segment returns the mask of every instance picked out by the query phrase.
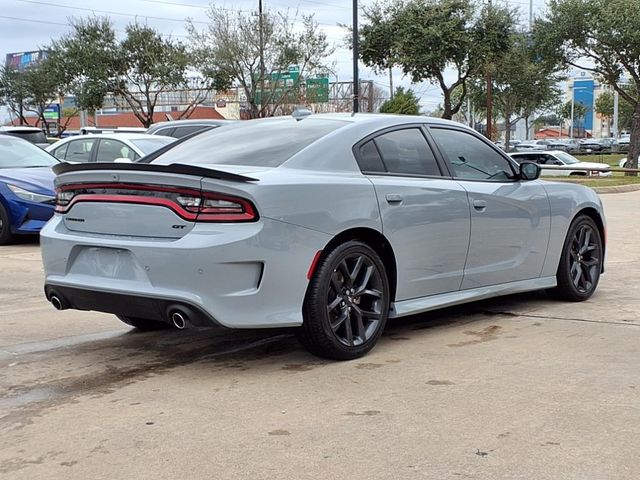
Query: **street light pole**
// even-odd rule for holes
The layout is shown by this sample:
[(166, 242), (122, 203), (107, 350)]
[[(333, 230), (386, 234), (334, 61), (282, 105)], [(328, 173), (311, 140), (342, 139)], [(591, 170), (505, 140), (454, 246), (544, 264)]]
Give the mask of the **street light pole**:
[(574, 117), (575, 97), (575, 90), (572, 91), (571, 102), (571, 110), (570, 117), (571, 115), (570, 130), (570, 139), (573, 139), (574, 123)]
[(352, 23), (353, 35), (353, 113), (359, 112), (359, 71), (358, 67), (359, 57), (359, 43), (358, 20), (358, 0), (353, 0), (353, 19)]

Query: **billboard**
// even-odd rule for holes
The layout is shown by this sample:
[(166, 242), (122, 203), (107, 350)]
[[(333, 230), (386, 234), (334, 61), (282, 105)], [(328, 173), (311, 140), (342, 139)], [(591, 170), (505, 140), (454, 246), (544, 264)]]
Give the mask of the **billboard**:
[(45, 59), (48, 52), (40, 50), (40, 51), (10, 53), (6, 55), (6, 66), (13, 68), (21, 72)]
[(575, 122), (574, 128), (582, 128), (587, 131), (591, 132), (593, 128), (594, 108), (593, 110), (594, 100), (594, 94), (595, 84), (594, 80), (590, 78), (584, 79), (574, 79), (573, 88), (574, 101), (577, 105), (579, 103), (586, 107), (587, 112), (584, 119), (576, 119)]

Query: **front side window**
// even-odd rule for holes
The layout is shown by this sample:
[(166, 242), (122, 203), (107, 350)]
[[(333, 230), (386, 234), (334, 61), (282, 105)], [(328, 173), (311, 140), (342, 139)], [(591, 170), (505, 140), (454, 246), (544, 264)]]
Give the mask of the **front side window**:
[(65, 157), (66, 161), (71, 162), (75, 162), (84, 163), (89, 162), (91, 155), (91, 151), (96, 140), (95, 138), (88, 138), (86, 139), (76, 140), (70, 141)]
[(504, 181), (514, 179), (515, 173), (510, 162), (503, 157), (489, 145), (479, 138), (469, 133), (452, 129), (432, 128), (431, 133), (443, 156), (447, 158), (453, 169), (455, 177), (461, 179), (496, 181)]
[(436, 176), (440, 176), (441, 174), (434, 155), (422, 132), (419, 128), (407, 128), (409, 129), (397, 130), (383, 134), (375, 138), (375, 142), (382, 157), (386, 170), (390, 173), (398, 174)]

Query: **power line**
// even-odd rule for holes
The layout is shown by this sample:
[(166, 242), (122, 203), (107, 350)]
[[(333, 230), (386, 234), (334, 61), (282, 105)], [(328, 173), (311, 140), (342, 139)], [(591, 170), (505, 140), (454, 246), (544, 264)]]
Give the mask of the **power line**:
[[(77, 7), (36, 0), (15, 0), (24, 3), (41, 5), (76, 10), (86, 11), (94, 13), (100, 13), (112, 15), (117, 15), (137, 18), (139, 17), (156, 20), (178, 22), (184, 23), (185, 19), (180, 19), (164, 17), (151, 16), (144, 14), (133, 14), (120, 12), (82, 7)], [(205, 24), (209, 24), (205, 21), (197, 21), (193, 20), (192, 23)]]
[(17, 17), (10, 16), (0, 15), (0, 18), (5, 19), (19, 21), (34, 23), (65, 26), (72, 26), (68, 23), (64, 23), (49, 21), (42, 20), (32, 19)]

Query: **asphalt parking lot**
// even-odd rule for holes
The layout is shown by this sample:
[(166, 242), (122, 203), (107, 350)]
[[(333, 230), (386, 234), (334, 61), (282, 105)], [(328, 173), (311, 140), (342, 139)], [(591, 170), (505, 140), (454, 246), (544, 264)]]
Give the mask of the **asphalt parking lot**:
[(638, 479), (640, 470), (640, 218), (635, 212), (640, 204), (640, 192), (603, 195), (609, 226), (607, 271), (595, 296), (584, 304), (558, 303), (542, 293), (514, 296), (406, 319), (390, 325), (378, 346), (366, 358), (349, 362), (325, 362), (309, 355), (296, 342), (290, 331), (231, 331), (215, 330), (151, 333), (135, 333), (107, 314), (54, 310), (44, 299), (38, 242), (26, 242), (0, 249), (0, 479), (176, 478), (195, 479), (394, 479), (399, 478), (460, 479)]

